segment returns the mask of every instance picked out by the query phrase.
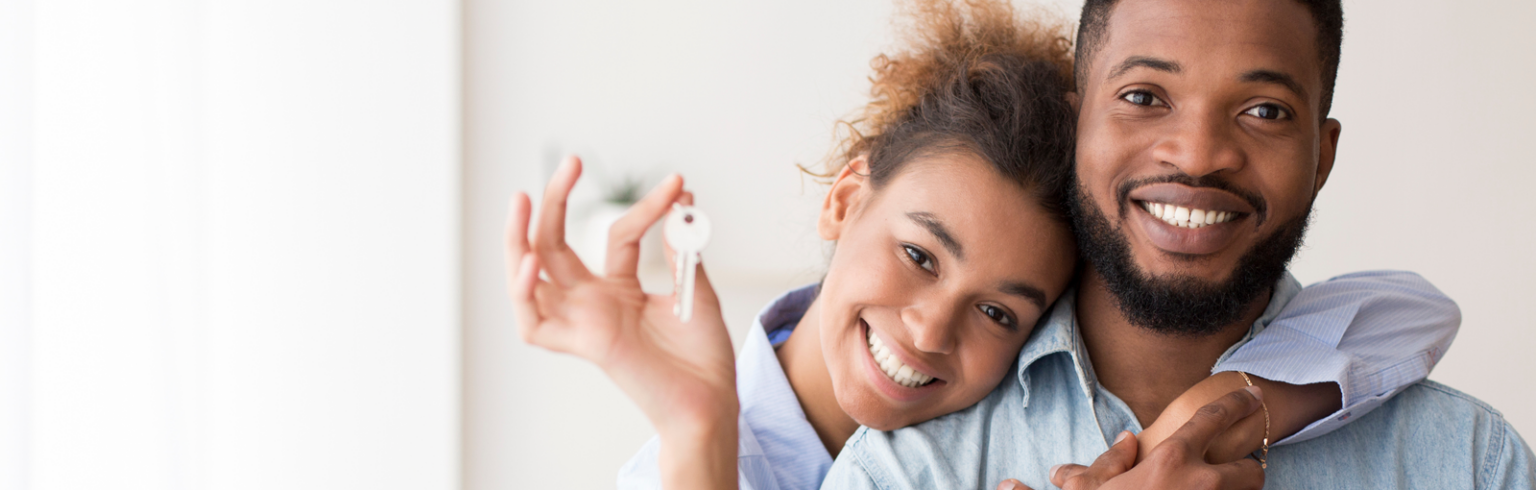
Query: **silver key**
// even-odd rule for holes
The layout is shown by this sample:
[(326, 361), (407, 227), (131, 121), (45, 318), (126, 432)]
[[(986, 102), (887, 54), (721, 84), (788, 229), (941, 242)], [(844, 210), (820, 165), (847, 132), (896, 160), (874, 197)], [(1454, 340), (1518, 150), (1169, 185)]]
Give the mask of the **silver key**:
[(673, 204), (673, 210), (668, 216), (664, 224), (664, 236), (676, 254), (675, 290), (677, 301), (674, 305), (674, 313), (685, 323), (690, 320), (693, 308), (695, 275), (700, 259), (700, 253), (709, 240), (711, 229), (710, 220), (695, 207)]

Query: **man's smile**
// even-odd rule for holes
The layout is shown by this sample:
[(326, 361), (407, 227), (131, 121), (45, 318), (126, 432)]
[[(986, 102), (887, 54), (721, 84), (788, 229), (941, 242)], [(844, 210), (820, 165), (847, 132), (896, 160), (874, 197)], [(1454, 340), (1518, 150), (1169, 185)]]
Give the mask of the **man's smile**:
[(1238, 225), (1259, 214), (1250, 200), (1228, 191), (1211, 187), (1196, 187), (1178, 183), (1162, 182), (1138, 186), (1126, 194), (1127, 201), (1137, 209), (1129, 211), (1128, 218), (1154, 246), (1164, 251), (1183, 256), (1196, 256), (1213, 254), (1225, 249), (1237, 239), (1242, 228)]

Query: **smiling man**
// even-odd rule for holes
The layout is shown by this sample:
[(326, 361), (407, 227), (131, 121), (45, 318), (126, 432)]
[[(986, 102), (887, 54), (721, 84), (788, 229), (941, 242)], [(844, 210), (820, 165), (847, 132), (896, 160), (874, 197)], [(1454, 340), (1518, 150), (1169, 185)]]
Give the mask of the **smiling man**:
[[(1210, 374), (1211, 367), (1262, 330), (1301, 288), (1285, 267), (1301, 243), (1313, 203), (1332, 170), (1342, 125), (1328, 116), (1339, 57), (1342, 17), (1338, 1), (1258, 0), (1089, 0), (1084, 8), (1077, 57), (1079, 119), (1075, 194), (1070, 205), (1086, 267), (1075, 291), (1065, 295), (1021, 351), (1016, 380), (1006, 381), (976, 407), (909, 428), (887, 432), (862, 429), (848, 441), (825, 482), (824, 488), (978, 488), (1014, 477), (1035, 488), (1047, 488), (1052, 464), (1091, 462), (1113, 445), (1122, 431), (1138, 432), (1182, 392)], [(1333, 433), (1271, 450), (1261, 483), (1278, 488), (1532, 488), (1536, 483), (1532, 451), (1499, 413), (1476, 399), (1434, 382), (1416, 383)], [(1234, 477), (1258, 464), (1195, 467), (1187, 474), (1207, 484), (1252, 486), (1255, 479)], [(1097, 466), (1062, 471), (1109, 477), (1133, 472)], [(1165, 461), (1190, 459), (1186, 454), (1163, 451)], [(1253, 410), (1246, 399), (1228, 405)], [(1092, 487), (1103, 478), (1072, 482)]]

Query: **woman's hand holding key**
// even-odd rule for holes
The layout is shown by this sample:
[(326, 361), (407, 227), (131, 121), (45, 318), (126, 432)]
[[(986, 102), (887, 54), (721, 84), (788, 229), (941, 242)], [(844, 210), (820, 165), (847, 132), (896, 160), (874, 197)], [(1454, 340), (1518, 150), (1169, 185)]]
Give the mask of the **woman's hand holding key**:
[[(685, 200), (681, 176), (670, 176), (637, 203), (610, 229), (606, 270), (600, 277), (590, 272), (564, 240), (566, 199), (581, 172), (581, 161), (570, 156), (553, 176), (544, 193), (538, 228), (529, 240), (531, 204), (527, 195), (519, 192), (512, 200), (506, 239), (507, 278), (520, 332), (525, 341), (550, 350), (576, 355), (598, 365), (645, 413), (663, 439), (660, 461), (666, 488), (733, 488), (736, 484), (737, 402), (733, 351), (717, 298), (700, 266), (696, 271), (692, 319), (684, 323), (674, 312), (675, 295), (644, 294), (637, 276), (641, 238), (652, 224), (663, 218), (675, 203)], [(538, 277), (541, 269), (549, 280)]]

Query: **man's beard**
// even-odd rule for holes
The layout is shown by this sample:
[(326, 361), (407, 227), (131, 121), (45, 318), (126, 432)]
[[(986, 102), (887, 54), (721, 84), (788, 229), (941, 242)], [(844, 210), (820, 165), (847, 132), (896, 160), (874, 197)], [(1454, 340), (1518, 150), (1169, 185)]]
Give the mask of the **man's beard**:
[[(1149, 276), (1136, 265), (1127, 239), (1090, 200), (1080, 184), (1075, 184), (1069, 200), (1075, 235), (1084, 258), (1100, 276), (1130, 323), (1162, 334), (1188, 336), (1211, 335), (1240, 320), (1255, 299), (1274, 285), (1285, 272), (1289, 261), (1299, 249), (1310, 218), (1311, 205), (1301, 216), (1285, 224), (1246, 252), (1228, 279), (1213, 284), (1194, 277), (1172, 275), (1159, 277)], [(1122, 196), (1121, 216), (1127, 207)]]

